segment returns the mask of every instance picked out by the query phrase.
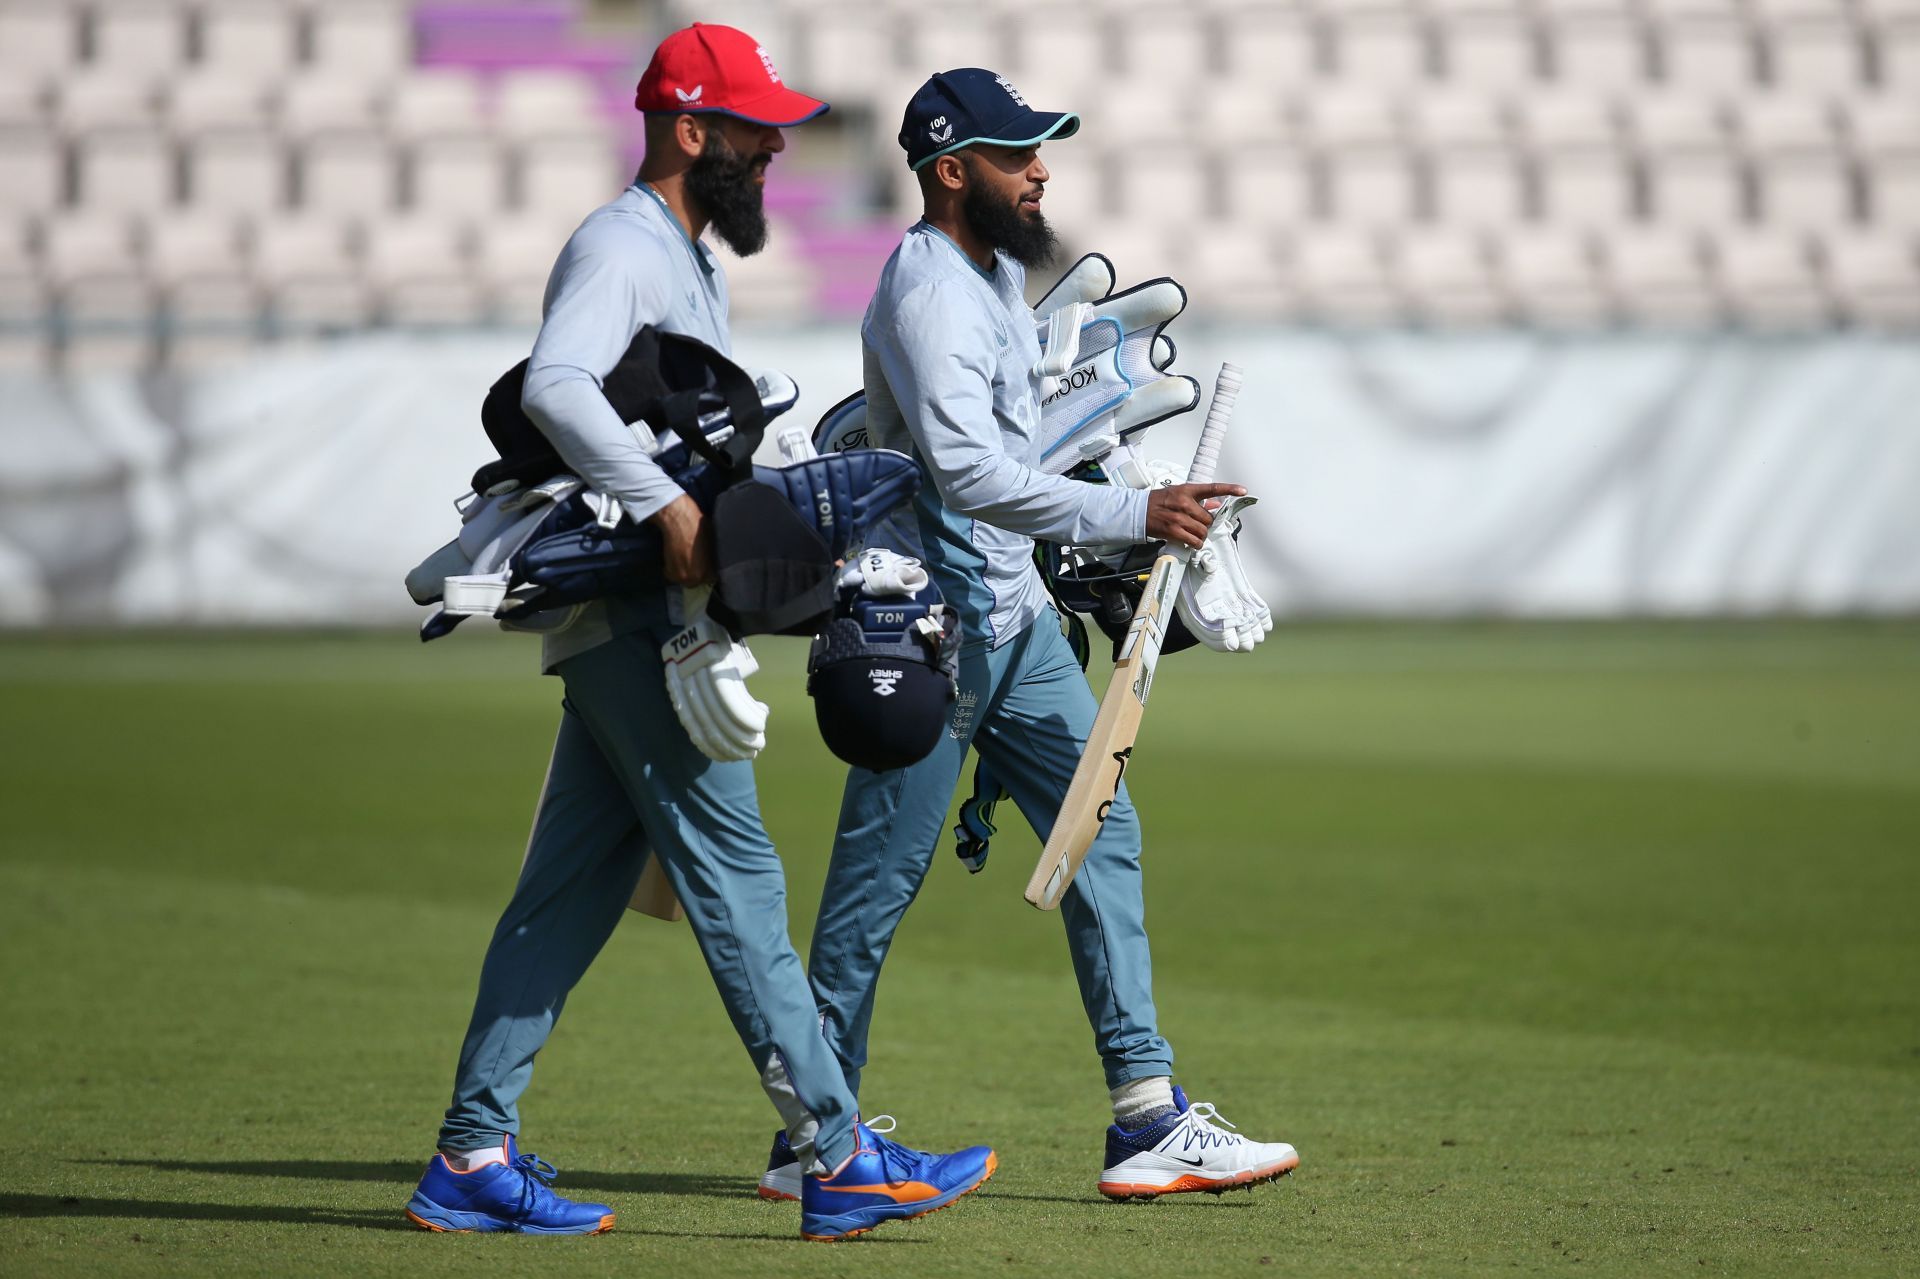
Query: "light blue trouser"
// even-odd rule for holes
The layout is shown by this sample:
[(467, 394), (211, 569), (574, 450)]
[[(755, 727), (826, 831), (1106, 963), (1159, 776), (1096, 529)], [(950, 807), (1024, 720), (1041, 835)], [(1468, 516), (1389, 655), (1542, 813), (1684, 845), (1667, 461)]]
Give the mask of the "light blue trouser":
[[(989, 763), (1043, 842), (1048, 835), (1097, 714), (1097, 704), (1052, 611), (1046, 612), (1019, 637), (992, 651), (961, 658), (955, 719), (930, 756), (910, 767), (881, 774), (854, 767), (849, 774), (808, 967), (825, 1032), (857, 1097), (880, 970), (897, 927), (945, 839), (945, 820), (970, 742)], [(1132, 1079), (1172, 1074), (1172, 1049), (1157, 1031), (1140, 867), (1141, 839), (1137, 815), (1123, 786), (1061, 907), (1079, 988), (1110, 1089)]]
[(664, 684), (659, 648), (674, 628), (664, 625), (627, 634), (559, 663), (566, 690), (562, 719), (525, 866), (489, 946), (440, 1141), (444, 1148), (469, 1150), (518, 1132), (517, 1101), (569, 994), (621, 919), (649, 853), (656, 852), (683, 907), (733, 1023), (798, 1149), (834, 1168), (853, 1152), (855, 1102), (822, 1035), (804, 970), (788, 936), (784, 870), (761, 822), (751, 763), (714, 763), (698, 752), (675, 717)]

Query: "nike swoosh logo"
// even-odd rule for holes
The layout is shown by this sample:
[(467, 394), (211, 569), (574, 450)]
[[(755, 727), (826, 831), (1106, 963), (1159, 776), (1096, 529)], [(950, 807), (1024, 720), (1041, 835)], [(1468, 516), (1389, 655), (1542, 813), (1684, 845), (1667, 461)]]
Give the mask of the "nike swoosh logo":
[(1176, 1161), (1190, 1166), (1199, 1167), (1205, 1162), (1201, 1159), (1188, 1159), (1168, 1156)]

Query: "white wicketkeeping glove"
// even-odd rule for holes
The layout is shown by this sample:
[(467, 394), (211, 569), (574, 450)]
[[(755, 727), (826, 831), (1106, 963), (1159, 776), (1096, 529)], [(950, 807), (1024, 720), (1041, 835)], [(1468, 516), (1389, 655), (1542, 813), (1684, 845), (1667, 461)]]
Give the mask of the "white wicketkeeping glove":
[(715, 762), (733, 762), (753, 759), (765, 747), (769, 707), (753, 698), (744, 681), (758, 671), (758, 663), (744, 643), (735, 642), (725, 628), (705, 614), (705, 593), (688, 592), (685, 608), (692, 621), (661, 647), (668, 692), (676, 714), (696, 748)]
[(901, 555), (884, 548), (869, 548), (850, 555), (836, 578), (836, 589), (859, 587), (867, 596), (913, 596), (926, 588), (930, 580), (928, 572), (919, 559)]
[(1202, 547), (1193, 553), (1181, 583), (1178, 610), (1190, 631), (1207, 647), (1224, 652), (1249, 652), (1271, 632), (1273, 623), (1269, 608), (1254, 589), (1246, 576), (1234, 535), (1239, 527), (1239, 514), (1258, 500), (1251, 496), (1228, 498), (1215, 513)]
[(1186, 307), (1186, 291), (1171, 279), (1158, 279), (1114, 294), (1112, 265), (1104, 257), (1089, 254), (1066, 273), (1036, 308), (1044, 357), (1035, 371), (1045, 379), (1038, 470), (1064, 475), (1082, 462), (1103, 457), (1121, 442), (1155, 423), (1195, 407), (1201, 391), (1194, 379), (1166, 372), (1175, 352), (1163, 331)]

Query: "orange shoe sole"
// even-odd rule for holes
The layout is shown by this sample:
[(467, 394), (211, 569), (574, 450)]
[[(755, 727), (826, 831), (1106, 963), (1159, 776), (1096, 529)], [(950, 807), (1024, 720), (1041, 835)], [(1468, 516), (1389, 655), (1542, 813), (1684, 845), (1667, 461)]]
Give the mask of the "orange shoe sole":
[[(412, 1224), (421, 1229), (436, 1233), (478, 1233), (470, 1230), (450, 1230), (427, 1221), (417, 1215), (410, 1210), (406, 1210), (405, 1215)], [(585, 1235), (595, 1235), (608, 1232), (614, 1228), (615, 1214), (608, 1214), (603, 1216), (597, 1228), (588, 1232), (581, 1232)]]
[(799, 1202), (799, 1197), (763, 1186), (757, 1186), (756, 1193), (761, 1199), (774, 1202)]
[(855, 1238), (871, 1233), (882, 1225), (895, 1221), (915, 1220), (950, 1208), (985, 1185), (992, 1177), (997, 1169), (997, 1154), (989, 1153), (985, 1173), (975, 1185), (948, 1202), (939, 1206), (864, 1228), (837, 1235), (812, 1235), (802, 1232), (801, 1237), (805, 1241), (838, 1242)]
[(1251, 1188), (1255, 1185), (1274, 1181), (1289, 1174), (1299, 1166), (1298, 1156), (1290, 1160), (1266, 1167), (1253, 1169), (1225, 1180), (1210, 1179), (1192, 1175), (1183, 1176), (1166, 1185), (1100, 1182), (1098, 1189), (1103, 1196), (1115, 1201), (1150, 1200), (1169, 1194), (1201, 1192), (1219, 1195), (1231, 1189)]

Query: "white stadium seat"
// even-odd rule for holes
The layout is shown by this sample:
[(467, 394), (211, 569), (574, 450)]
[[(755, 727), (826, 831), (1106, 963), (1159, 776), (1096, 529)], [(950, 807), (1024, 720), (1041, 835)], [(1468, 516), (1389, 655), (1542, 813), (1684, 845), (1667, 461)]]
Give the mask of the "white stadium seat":
[(284, 79), (298, 60), (301, 13), (292, 0), (201, 0), (199, 7), (200, 67), (224, 77), (261, 81)]
[(437, 68), (417, 71), (397, 82), (388, 98), (386, 116), (389, 128), (399, 139), (412, 140), (447, 136), (480, 135), (489, 129), (480, 84), (475, 74), (464, 69)]
[(44, 127), (48, 122), (48, 96), (43, 85), (37, 79), (25, 74), (0, 73), (0, 128), (23, 127)]
[(1519, 222), (1527, 213), (1526, 171), (1510, 141), (1502, 104), (1486, 95), (1458, 92), (1423, 95), (1408, 121), (1422, 151), (1426, 174), (1429, 214), (1437, 221), (1457, 227), (1495, 228)]
[(1305, 311), (1319, 321), (1339, 325), (1366, 325), (1390, 322), (1401, 313), (1401, 302), (1377, 237), (1338, 229), (1298, 239), (1294, 244), (1293, 261)]
[(1697, 327), (1714, 322), (1721, 315), (1718, 300), (1710, 285), (1698, 239), (1690, 234), (1655, 229), (1618, 232), (1602, 243), (1602, 257), (1614, 312), (1628, 322), (1653, 327)]
[(570, 71), (527, 69), (505, 72), (497, 83), (493, 116), (494, 127), (502, 136), (517, 140), (548, 136), (603, 132), (604, 128), (599, 90), (591, 79)]
[(813, 311), (819, 287), (818, 269), (797, 250), (798, 235), (793, 228), (774, 225), (768, 249), (745, 259), (733, 256), (723, 248), (716, 250), (721, 256), (727, 276), (731, 314), (738, 318), (786, 321)]
[(1408, 233), (1399, 239), (1394, 260), (1399, 281), (1413, 314), (1425, 323), (1440, 325), (1485, 325), (1501, 319), (1507, 304), (1491, 267), (1486, 246), (1476, 234), (1425, 230)]
[(1643, 162), (1647, 178), (1648, 213), (1654, 223), (1677, 229), (1712, 229), (1736, 225), (1747, 219), (1744, 179), (1718, 106), (1711, 99), (1681, 94), (1643, 94), (1627, 102), (1626, 123)]
[(481, 135), (428, 140), (415, 146), (411, 152), (409, 206), (417, 211), (463, 216), (504, 207), (508, 198), (507, 157), (492, 139)]
[(1419, 82), (1429, 76), (1427, 29), (1413, 6), (1388, 0), (1348, 0), (1326, 10), (1333, 65), (1341, 79), (1362, 84), (1399, 85)]
[(1828, 301), (1816, 278), (1805, 241), (1796, 235), (1764, 232), (1722, 234), (1713, 241), (1714, 274), (1724, 307), (1735, 320), (1758, 329), (1803, 329), (1821, 326), (1830, 320)]
[(1191, 240), (1185, 259), (1183, 285), (1189, 290), (1189, 309), (1199, 315), (1271, 321), (1283, 318), (1298, 303), (1283, 267), (1278, 244), (1260, 227), (1240, 223), (1213, 228)]
[(862, 96), (869, 86), (875, 68), (891, 68), (898, 62), (898, 41), (895, 23), (886, 11), (860, 4), (833, 4), (811, 9), (800, 29), (805, 39), (804, 80), (798, 71), (784, 73), (796, 83), (808, 86), (806, 91), (831, 101), (844, 96)]
[(1209, 84), (1219, 78), (1216, 53), (1219, 36), (1210, 15), (1191, 7), (1172, 7), (1163, 4), (1137, 6), (1109, 11), (1102, 16), (1113, 38), (1118, 56), (1117, 74), (1136, 86), (1148, 84), (1195, 85)]
[(1060, 145), (1073, 146), (1093, 145), (1116, 151), (1135, 146), (1181, 143), (1191, 144), (1194, 139), (1194, 120), (1182, 113), (1168, 110), (1165, 100), (1155, 95), (1142, 93), (1136, 86), (1116, 82), (1099, 88), (1097, 100), (1080, 110), (1083, 125), (1077, 137)]
[(92, 6), (91, 65), (123, 74), (158, 75), (174, 71), (186, 62), (189, 26), (185, 10), (174, 0), (115, 0)]
[(1920, 90), (1920, 0), (1859, 0), (1868, 43), (1875, 65), (1878, 87), (1883, 92), (1900, 92), (1911, 96)]
[(22, 216), (48, 212), (64, 202), (64, 159), (61, 147), (43, 128), (0, 128), (0, 227), (9, 230), (20, 222)]
[(76, 137), (73, 143), (74, 198), (77, 205), (104, 212), (135, 213), (151, 211), (176, 203), (176, 156), (166, 136), (155, 128), (135, 127), (93, 129)]
[(1433, 39), (1441, 75), (1454, 84), (1489, 90), (1504, 90), (1531, 84), (1539, 75), (1537, 29), (1530, 11), (1517, 0), (1428, 0), (1427, 7), (1432, 15)]
[(389, 0), (327, 0), (309, 9), (312, 60), (318, 72), (379, 81), (393, 78), (410, 63), (413, 51), (410, 8)]
[(1494, 242), (1498, 273), (1506, 298), (1506, 311), (1525, 322), (1549, 328), (1587, 327), (1603, 323), (1609, 316), (1609, 306), (1588, 240), (1580, 234), (1550, 229), (1515, 230)]
[(378, 128), (380, 121), (373, 85), (364, 79), (328, 74), (309, 74), (289, 80), (278, 92), (278, 115), (281, 128), (296, 139), (336, 130), (363, 131)]
[(1635, 213), (1634, 174), (1627, 156), (1621, 147), (1614, 113), (1603, 99), (1584, 92), (1533, 95), (1514, 116), (1534, 169), (1539, 198), (1538, 217), (1571, 230), (1605, 230), (1632, 220)]
[(254, 80), (218, 71), (202, 69), (198, 73), (169, 82), (164, 93), (164, 109), (168, 125), (177, 135), (194, 136), (204, 131), (238, 128), (260, 128), (265, 118), (268, 102), (268, 89)]
[(67, 0), (7, 0), (0, 4), (0, 74), (10, 78), (24, 74), (59, 76), (80, 57), (82, 9)]
[(1833, 301), (1851, 322), (1866, 325), (1920, 326), (1920, 240), (1913, 237), (1870, 236), (1851, 234), (1832, 239), (1825, 246), (1826, 276)]
[(514, 217), (486, 217), (475, 226), (474, 271), (485, 289), (489, 314), (495, 322), (528, 327), (539, 323), (545, 286), (557, 255), (574, 226), (570, 220)]
[(1655, 10), (1654, 34), (1662, 75), (1667, 86), (1692, 93), (1734, 94), (1749, 90), (1758, 80), (1758, 50), (1754, 34), (1734, 0), (1667, 0)]
[(1226, 79), (1277, 87), (1285, 91), (1320, 74), (1318, 33), (1311, 15), (1292, 5), (1272, 4), (1239, 9), (1226, 19), (1226, 33), (1222, 42)]
[(260, 216), (282, 209), (288, 204), (289, 166), (285, 144), (271, 132), (257, 128), (233, 127), (203, 131), (184, 145), (185, 204), (198, 209)]
[(253, 338), (260, 311), (258, 292), (241, 256), (235, 224), (222, 216), (177, 216), (149, 224), (145, 241), (148, 275), (158, 287), (165, 314), (169, 355), (177, 360), (227, 352)]
[(442, 218), (406, 218), (381, 221), (368, 226), (365, 249), (366, 276), (379, 298), (387, 322), (408, 325), (460, 325), (474, 323), (483, 318), (486, 298), (466, 257), (457, 225)]
[(1903, 235), (1920, 234), (1920, 99), (1885, 94), (1850, 102), (1845, 109), (1854, 152), (1861, 158), (1865, 176), (1867, 218), (1884, 232)]
[(349, 249), (345, 226), (327, 217), (283, 217), (260, 222), (255, 230), (254, 253), (255, 272), (267, 290), (276, 329), (290, 333), (321, 329), (341, 329), (363, 326), (372, 319), (372, 299)]
[(152, 348), (150, 324), (155, 297), (136, 256), (130, 220), (114, 214), (72, 214), (51, 221), (45, 229), (43, 256), (47, 277), (54, 287), (65, 322), (68, 350), (74, 364), (86, 366), (126, 366), (144, 362)]
[(1201, 126), (1213, 142), (1229, 144), (1268, 144), (1286, 139), (1294, 130), (1286, 96), (1277, 87), (1258, 82), (1222, 81), (1214, 85), (1198, 105)]
[(1262, 228), (1298, 226), (1315, 216), (1314, 171), (1310, 154), (1297, 146), (1276, 145), (1261, 147), (1234, 148), (1222, 157), (1221, 179), (1229, 215), (1242, 224)]
[[(976, 4), (951, 8), (916, 8), (904, 25), (905, 49), (900, 66), (923, 69), (922, 78), (933, 71), (963, 66), (998, 68), (1005, 65), (1009, 42), (1006, 27), (1008, 16)], [(884, 105), (893, 125), (897, 126), (899, 112), (904, 109), (904, 98), (897, 103), (889, 100)], [(1024, 76), (1013, 80), (1026, 91)]]
[(299, 151), (296, 186), (298, 207), (314, 212), (339, 216), (379, 217), (398, 206), (399, 170), (398, 157), (385, 135), (374, 131), (341, 131), (324, 132), (308, 140)]
[(1854, 221), (1853, 170), (1839, 143), (1829, 111), (1819, 101), (1797, 94), (1752, 98), (1741, 104), (1736, 124), (1754, 176), (1759, 221), (1773, 228), (1820, 232), (1842, 227)]
[(1542, 5), (1542, 31), (1547, 63), (1555, 80), (1564, 87), (1599, 92), (1630, 92), (1639, 89), (1648, 79), (1645, 41), (1634, 10), (1623, 0), (1553, 0)]
[(136, 74), (91, 70), (60, 79), (55, 89), (55, 115), (61, 127), (69, 133), (102, 128), (117, 128), (150, 124), (156, 115), (156, 97), (154, 83), (150, 78)]
[(577, 220), (614, 197), (632, 175), (622, 172), (618, 155), (609, 146), (586, 140), (575, 141), (560, 139), (521, 149), (518, 161), (518, 207), (536, 214), (570, 215)]
[(1866, 47), (1845, 0), (1751, 0), (1771, 83), (1777, 87), (1810, 94), (1836, 95), (1855, 90), (1865, 80)]
[(1149, 223), (1198, 235), (1198, 224), (1215, 220), (1218, 183), (1206, 154), (1191, 147), (1137, 147), (1126, 150), (1112, 166), (1117, 200), (1116, 217), (1129, 222)]
[(1326, 216), (1356, 229), (1393, 227), (1414, 219), (1419, 205), (1418, 169), (1404, 141), (1398, 103), (1377, 91), (1349, 90), (1304, 95), (1300, 101), (1303, 133), (1312, 139), (1325, 188)]

